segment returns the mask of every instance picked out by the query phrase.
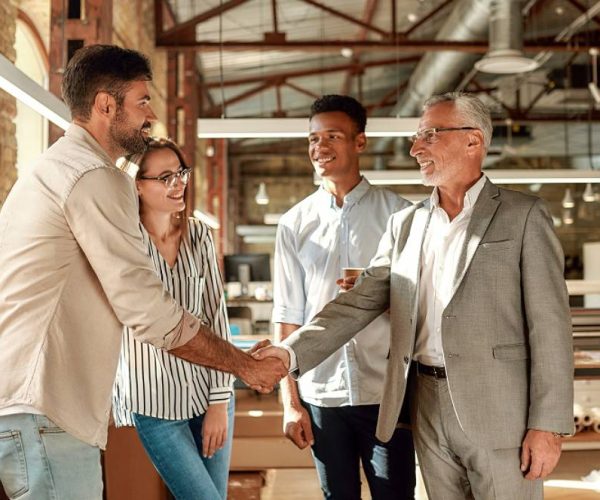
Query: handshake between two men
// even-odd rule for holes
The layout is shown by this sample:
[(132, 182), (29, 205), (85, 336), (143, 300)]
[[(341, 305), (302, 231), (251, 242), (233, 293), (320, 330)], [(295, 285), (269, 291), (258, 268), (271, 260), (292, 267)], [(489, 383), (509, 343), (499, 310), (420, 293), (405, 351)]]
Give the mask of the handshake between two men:
[[(269, 340), (264, 340), (254, 345), (247, 353), (253, 360), (246, 359), (247, 363), (243, 363), (231, 372), (244, 381), (251, 388), (263, 393), (271, 392), (276, 384), (288, 374), (291, 362), (290, 358), (290, 354), (287, 349), (272, 345)], [(358, 277), (363, 270), (362, 268), (348, 268), (344, 270), (344, 276), (335, 282), (343, 292), (348, 291), (353, 288)]]
[(263, 340), (254, 345), (247, 353), (253, 358), (253, 361), (239, 370), (237, 375), (251, 388), (262, 393), (268, 393), (272, 391), (277, 383), (288, 374), (290, 363), (290, 354), (286, 349), (272, 345), (269, 340)]

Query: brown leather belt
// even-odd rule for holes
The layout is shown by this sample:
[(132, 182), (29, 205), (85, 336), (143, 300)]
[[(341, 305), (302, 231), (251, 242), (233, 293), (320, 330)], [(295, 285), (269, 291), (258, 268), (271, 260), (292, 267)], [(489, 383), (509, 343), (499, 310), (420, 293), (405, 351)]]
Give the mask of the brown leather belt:
[(419, 374), (431, 376), (437, 379), (446, 379), (446, 372), (445, 367), (441, 366), (431, 366), (427, 365), (417, 362), (417, 370)]

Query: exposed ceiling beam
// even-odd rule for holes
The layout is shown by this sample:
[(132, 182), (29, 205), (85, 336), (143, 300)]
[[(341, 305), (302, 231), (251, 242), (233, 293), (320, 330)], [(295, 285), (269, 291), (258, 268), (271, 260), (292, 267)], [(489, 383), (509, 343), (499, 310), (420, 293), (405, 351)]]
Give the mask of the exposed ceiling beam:
[[(359, 64), (349, 63), (347, 64), (285, 72), (266, 75), (259, 75), (242, 78), (225, 80), (223, 83), (223, 87), (243, 85), (262, 82), (268, 80), (287, 80), (291, 78), (296, 78), (324, 74), (333, 72), (350, 71), (357, 71), (368, 68), (399, 64), (412, 63), (419, 61), (422, 56), (416, 55), (402, 58), (388, 58), (376, 61), (363, 62)], [(217, 88), (221, 86), (221, 82), (218, 81), (214, 82), (205, 83), (206, 88)]]
[(227, 100), (223, 103), (215, 105), (208, 113), (209, 116), (215, 116), (225, 112), (227, 107), (228, 106), (233, 104), (247, 99), (267, 89), (278, 85), (280, 82), (275, 80), (271, 81), (268, 81), (257, 86), (233, 97)]
[(368, 106), (365, 108), (369, 111), (373, 111), (377, 109), (394, 105), (397, 101), (398, 94), (408, 85), (408, 79), (399, 85), (394, 87), (387, 92), (377, 103)]
[(424, 24), (446, 7), (450, 4), (454, 2), (454, 0), (447, 0), (438, 6), (433, 9), (414, 24), (407, 30), (403, 34), (406, 38), (416, 29)]
[[(438, 40), (410, 40), (402, 39), (395, 43), (393, 40), (366, 40), (362, 41), (350, 40), (260, 40), (253, 41), (227, 40), (222, 42), (209, 40), (201, 40), (197, 41), (193, 38), (184, 38), (174, 41), (170, 40), (165, 41), (163, 37), (157, 37), (157, 46), (181, 50), (192, 50), (215, 51), (219, 50), (230, 51), (264, 50), (295, 51), (337, 52), (345, 46), (356, 50), (370, 50), (410, 52), (419, 52), (453, 51), (477, 54), (483, 54), (487, 52), (489, 47), (487, 41), (476, 42), (472, 41)], [(523, 50), (527, 52), (576, 52), (587, 53), (592, 46), (585, 40), (580, 40), (578, 44), (558, 42), (536, 43), (525, 42)]]
[(389, 38), (391, 34), (390, 33), (375, 26), (367, 22), (362, 21), (351, 16), (343, 12), (332, 8), (314, 0), (301, 0), (303, 2), (320, 9), (328, 13), (345, 20), (358, 25), (370, 31), (377, 33), (385, 38)]
[[(362, 20), (367, 23), (371, 23), (378, 4), (378, 0), (368, 0), (364, 8)], [(345, 77), (341, 89), (341, 94), (346, 96), (349, 92), (352, 81), (352, 78), (355, 73), (354, 69), (349, 69)], [(362, 26), (357, 36), (357, 40), (363, 40), (367, 39), (368, 30)], [(357, 66), (360, 62), (360, 54), (356, 53), (355, 52), (352, 59)]]
[(228, 10), (235, 8), (245, 3), (250, 0), (229, 0), (215, 7), (201, 13), (186, 21), (175, 26), (175, 27), (163, 32), (157, 32), (157, 39), (166, 44), (175, 43), (180, 39), (190, 39), (190, 37), (195, 38), (196, 26), (213, 18), (221, 15)]
[(300, 86), (287, 81), (283, 84), (285, 85), (300, 93), (301, 93), (315, 99), (319, 98), (320, 96)]
[[(567, 1), (581, 12), (587, 12), (588, 8), (589, 7), (585, 6), (578, 1), (576, 0), (569, 0)], [(596, 16), (592, 16), (591, 19), (592, 19), (598, 24), (600, 24), (600, 17)]]

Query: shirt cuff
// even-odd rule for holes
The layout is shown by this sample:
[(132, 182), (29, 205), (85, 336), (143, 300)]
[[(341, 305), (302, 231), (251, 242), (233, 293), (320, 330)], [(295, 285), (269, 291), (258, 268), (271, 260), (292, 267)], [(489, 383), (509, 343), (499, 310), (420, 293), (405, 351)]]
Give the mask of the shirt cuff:
[(217, 387), (211, 388), (211, 391), (209, 395), (209, 404), (225, 403), (229, 402), (232, 394), (232, 388), (225, 386), (223, 387)]
[(279, 347), (284, 349), (288, 352), (290, 359), (290, 364), (288, 372), (291, 373), (296, 371), (297, 369), (297, 360), (296, 355), (292, 348), (285, 344), (275, 344), (276, 347)]
[(180, 320), (173, 330), (172, 330), (165, 335), (163, 348), (169, 350), (183, 345), (187, 343), (198, 334), (201, 325), (201, 321), (184, 309), (183, 314)]

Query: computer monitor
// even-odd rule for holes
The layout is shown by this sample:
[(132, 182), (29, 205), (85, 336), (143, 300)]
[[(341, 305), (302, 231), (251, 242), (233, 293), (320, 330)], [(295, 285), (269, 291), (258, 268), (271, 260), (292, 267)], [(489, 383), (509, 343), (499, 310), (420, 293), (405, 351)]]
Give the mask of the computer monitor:
[(271, 281), (270, 264), (270, 258), (269, 254), (233, 254), (224, 256), (224, 269), (226, 282), (241, 282), (243, 287), (248, 281), (259, 282), (267, 282)]

